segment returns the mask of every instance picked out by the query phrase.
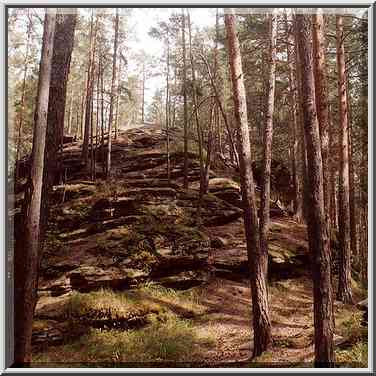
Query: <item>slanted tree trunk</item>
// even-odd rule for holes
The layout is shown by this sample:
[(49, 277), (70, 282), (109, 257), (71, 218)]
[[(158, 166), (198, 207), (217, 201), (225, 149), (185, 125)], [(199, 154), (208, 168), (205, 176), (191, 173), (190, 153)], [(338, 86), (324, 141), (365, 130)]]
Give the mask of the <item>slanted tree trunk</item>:
[(36, 104), (33, 141), (33, 147), (31, 157), (31, 168), (27, 183), (21, 217), (22, 223), (18, 229), (20, 232), (16, 237), (14, 272), (15, 276), (14, 283), (15, 288), (14, 295), (15, 324), (14, 329), (14, 363), (19, 366), (31, 361), (31, 344), (33, 317), (37, 298), (38, 273), (41, 257), (41, 240), (43, 236), (41, 229), (42, 187), (43, 183), (47, 121), (51, 72), (51, 67), (53, 52), (56, 12), (56, 8), (46, 10), (44, 22), (44, 27), (37, 96)]
[(277, 16), (275, 11), (268, 16), (269, 34), (269, 69), (267, 101), (266, 116), (266, 120), (263, 139), (263, 157), (261, 189), (260, 218), (260, 247), (265, 263), (263, 266), (265, 275), (267, 275), (268, 245), (268, 240), (270, 216), (270, 184), (271, 170), (272, 148), (273, 126), (274, 105), (275, 91), (276, 48), (277, 32)]
[(187, 74), (186, 53), (185, 30), (185, 21), (186, 17), (185, 16), (184, 9), (182, 9), (182, 39), (183, 55), (182, 60), (183, 58), (183, 95), (184, 117), (184, 178), (183, 185), (184, 189), (188, 189), (188, 115), (187, 92)]
[(301, 222), (303, 215), (302, 175), (302, 166), (303, 164), (301, 160), (302, 151), (302, 144), (300, 128), (298, 101), (297, 98), (297, 76), (294, 67), (294, 62), (296, 45), (294, 43), (294, 35), (292, 29), (293, 20), (291, 15), (286, 15), (285, 22), (286, 20), (287, 43), (287, 56), (289, 72), (289, 99), (292, 110), (291, 112), (292, 118), (292, 131), (293, 145), (292, 149), (293, 159), (294, 198), (294, 217), (297, 222)]
[(347, 97), (345, 55), (343, 35), (343, 20), (342, 16), (336, 15), (337, 52), (338, 88), (340, 123), (340, 168), (339, 173), (340, 177), (339, 198), (339, 217), (340, 247), (339, 280), (337, 298), (345, 303), (352, 303), (351, 276), (351, 254), (350, 231), (350, 218), (349, 195), (349, 156), (348, 133), (349, 122), (348, 119), (348, 108)]
[(269, 315), (269, 309), (265, 270), (264, 266), (266, 262), (265, 255), (261, 252), (259, 239), (257, 211), (252, 168), (252, 157), (247, 115), (247, 106), (239, 42), (236, 33), (236, 20), (232, 9), (231, 14), (225, 14), (225, 25), (227, 34), (229, 54), (229, 61), (233, 91), (235, 119), (238, 130), (238, 142), (241, 186), (244, 216), (244, 222), (247, 245), (248, 260), (250, 269), (250, 278), (252, 301), (253, 318), (254, 340), (253, 356), (257, 356), (268, 349), (271, 343), (271, 327)]
[(26, 51), (25, 54), (23, 76), (21, 93), (20, 108), (18, 120), (18, 135), (16, 148), (15, 167), (15, 182), (17, 182), (19, 174), (19, 167), (20, 151), (22, 142), (23, 124), (23, 119), (25, 107), (26, 80), (29, 64), (29, 55), (30, 43), (31, 37), (32, 23), (30, 15), (30, 9), (28, 9), (27, 14), (29, 21), (27, 31)]
[(116, 8), (116, 12), (114, 30), (115, 35), (114, 38), (114, 45), (112, 67), (112, 78), (110, 100), (109, 114), (108, 127), (108, 132), (107, 155), (106, 178), (109, 179), (111, 175), (111, 163), (112, 141), (112, 131), (113, 113), (114, 99), (115, 93), (116, 71), (117, 50), (118, 44), (119, 15), (118, 8)]
[(310, 16), (298, 14), (296, 18), (297, 27), (299, 31), (298, 36), (298, 46), (300, 59), (302, 103), (304, 125), (307, 153), (308, 192), (306, 196), (308, 209), (306, 218), (308, 230), (309, 247), (311, 255), (313, 283), (314, 307), (314, 319), (315, 367), (333, 367), (334, 359), (333, 334), (334, 328), (332, 290), (331, 277), (330, 246), (325, 217), (321, 147), (318, 119), (316, 113), (314, 72), (313, 65), (313, 53), (311, 44), (312, 38)]

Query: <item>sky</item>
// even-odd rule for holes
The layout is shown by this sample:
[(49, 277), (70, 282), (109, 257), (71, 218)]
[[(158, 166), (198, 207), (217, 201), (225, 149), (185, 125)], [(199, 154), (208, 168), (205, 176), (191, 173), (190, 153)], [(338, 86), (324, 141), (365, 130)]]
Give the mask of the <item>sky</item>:
[[(144, 51), (148, 54), (158, 58), (162, 57), (164, 47), (163, 42), (149, 36), (148, 33), (152, 27), (156, 27), (159, 21), (167, 21), (173, 13), (180, 12), (180, 8), (136, 8), (132, 10), (129, 22), (130, 30), (132, 30), (132, 34), (127, 42), (127, 46), (132, 53), (135, 53)], [(191, 20), (194, 28), (202, 29), (206, 27), (215, 25), (215, 8), (197, 8), (190, 10)], [(159, 88), (165, 87), (165, 77), (159, 76), (148, 79), (146, 83), (145, 97), (146, 105), (150, 104), (155, 91)], [(137, 62), (130, 57), (129, 62), (129, 72), (135, 72), (140, 71), (141, 67), (137, 66)]]

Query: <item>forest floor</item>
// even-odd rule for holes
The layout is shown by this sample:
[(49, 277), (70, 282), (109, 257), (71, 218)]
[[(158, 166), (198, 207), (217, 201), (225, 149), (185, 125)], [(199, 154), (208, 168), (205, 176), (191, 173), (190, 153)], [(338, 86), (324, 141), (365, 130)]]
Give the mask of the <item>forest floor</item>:
[[(40, 342), (34, 344), (32, 367), (278, 367), (311, 367), (314, 356), (313, 337), (313, 311), (312, 286), (307, 255), (307, 238), (305, 226), (298, 224), (289, 217), (272, 218), (269, 242), (272, 264), (268, 285), (273, 342), (269, 351), (257, 358), (251, 359), (253, 343), (252, 320), (252, 306), (247, 263), (247, 254), (242, 217), (213, 225), (211, 216), (209, 224), (200, 226), (199, 233), (222, 244), (207, 250), (207, 276), (203, 282), (197, 283), (198, 277), (179, 273), (179, 278), (191, 278), (195, 283), (183, 288), (161, 283), (167, 278), (154, 280), (144, 279), (135, 287), (123, 289), (111, 289), (114, 279), (117, 287), (122, 275), (105, 257), (103, 253), (116, 248), (117, 244), (109, 242), (119, 238), (112, 225), (123, 216), (102, 222), (100, 229), (85, 228), (86, 233), (82, 232), (83, 222), (65, 230), (59, 243), (60, 250), (65, 249), (66, 253), (50, 256), (55, 270), (59, 264), (58, 275), (42, 279), (41, 289), (55, 289), (52, 294), (42, 294), (38, 303), (34, 330)], [(335, 301), (335, 341), (338, 366), (349, 367), (367, 367), (367, 329), (361, 326), (361, 312), (353, 305), (346, 305)], [(123, 164), (118, 176), (125, 172), (126, 185), (161, 174), (156, 158), (141, 176), (135, 165)], [(70, 222), (76, 221), (74, 211), (78, 204), (91, 206), (98, 203), (97, 199), (79, 197), (66, 203), (63, 209)], [(158, 143), (154, 143), (153, 148), (138, 146), (143, 158), (147, 155), (157, 158)], [(223, 207), (211, 197), (208, 212), (213, 212), (212, 205), (233, 215), (237, 208)], [(365, 296), (354, 280), (354, 300), (359, 301)], [(117, 231), (123, 231), (130, 221), (116, 222)], [(102, 318), (116, 314), (116, 328), (113, 320), (102, 321)], [(172, 195), (166, 188), (157, 188), (159, 194)], [(144, 135), (136, 134), (144, 145), (149, 142)], [(90, 316), (90, 325), (82, 325), (82, 319)], [(123, 263), (134, 268), (134, 258)], [(75, 271), (75, 282), (65, 272)], [(298, 256), (303, 256), (303, 263), (294, 263)], [(60, 338), (55, 342), (45, 340), (54, 336)], [(84, 252), (92, 254), (96, 248), (95, 256), (82, 256)], [(120, 232), (120, 236), (129, 236), (129, 226), (127, 232)], [(139, 215), (129, 204), (127, 210)], [(179, 195), (173, 199), (182, 206)], [(163, 260), (176, 261), (176, 257), (172, 256)], [(85, 273), (80, 269), (85, 258)], [(110, 282), (106, 279), (109, 272), (113, 276)], [(158, 201), (159, 210), (166, 203)], [(51, 253), (56, 242), (49, 244)], [(135, 154), (128, 150), (133, 162)], [(164, 255), (167, 249), (162, 248), (160, 253)], [(69, 277), (72, 286), (66, 287)], [(103, 270), (98, 271), (98, 265), (103, 265)], [(137, 191), (137, 197), (146, 190)], [(120, 213), (124, 208), (115, 207)], [(110, 232), (111, 237), (102, 237)], [(125, 193), (129, 199), (130, 190)], [(93, 320), (92, 311), (97, 315)], [(123, 157), (114, 161), (124, 161)], [(186, 264), (188, 256), (183, 256)], [(101, 321), (96, 318), (101, 313)], [(103, 201), (103, 188), (100, 195)], [(107, 248), (102, 245), (107, 242)]]

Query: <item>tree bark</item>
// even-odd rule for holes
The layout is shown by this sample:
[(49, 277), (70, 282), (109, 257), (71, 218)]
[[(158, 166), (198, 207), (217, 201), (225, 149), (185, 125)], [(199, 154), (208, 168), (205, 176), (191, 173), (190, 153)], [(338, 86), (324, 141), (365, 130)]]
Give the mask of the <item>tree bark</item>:
[(25, 51), (24, 67), (22, 84), (21, 95), (20, 107), (18, 123), (18, 134), (16, 150), (15, 165), (15, 182), (17, 182), (19, 174), (19, 162), (21, 145), (22, 141), (23, 123), (23, 119), (25, 107), (26, 80), (28, 69), (29, 64), (28, 63), (29, 57), (30, 41), (31, 37), (32, 23), (31, 18), (29, 14), (30, 10), (28, 8), (27, 13), (29, 20), (27, 31), (26, 52)]
[(170, 134), (169, 127), (170, 123), (169, 98), (169, 76), (170, 54), (170, 48), (169, 35), (169, 31), (167, 30), (166, 42), (167, 46), (167, 50), (166, 71), (166, 89), (165, 112), (166, 134), (166, 146), (167, 168), (167, 178), (169, 184), (170, 182), (170, 170), (171, 172), (170, 163)]
[(275, 81), (276, 59), (277, 22), (277, 16), (274, 10), (268, 17), (269, 33), (269, 73), (268, 81), (266, 117), (263, 140), (263, 162), (262, 167), (261, 190), (260, 215), (260, 245), (261, 251), (264, 256), (263, 258), (265, 262), (263, 266), (265, 275), (267, 275), (268, 245), (268, 240), (270, 216), (270, 186), (271, 170), (272, 150), (273, 128), (274, 103), (275, 95)]
[(47, 118), (49, 103), (50, 82), (54, 40), (56, 9), (46, 9), (40, 66), (34, 125), (33, 146), (31, 158), (31, 170), (28, 179), (22, 211), (22, 225), (19, 229), (20, 233), (16, 235), (15, 260), (14, 270), (15, 274), (14, 308), (15, 313), (14, 342), (15, 340), (14, 355), (15, 364), (20, 366), (31, 361), (31, 343), (33, 316), (37, 299), (38, 272), (41, 256), (41, 240), (43, 236), (41, 229), (42, 187), (45, 164), (44, 159), (46, 140)]
[(299, 112), (297, 94), (297, 75), (294, 66), (294, 62), (296, 46), (294, 42), (294, 35), (291, 29), (293, 21), (291, 15), (286, 16), (287, 47), (287, 57), (289, 72), (289, 99), (292, 110), (291, 114), (292, 116), (292, 132), (293, 144), (292, 148), (293, 160), (294, 197), (294, 217), (297, 222), (302, 222), (303, 216), (303, 206), (302, 183), (302, 174), (303, 176), (302, 168), (303, 162), (301, 161), (302, 151), (302, 143), (300, 130), (301, 126), (299, 116)]
[(183, 62), (183, 95), (184, 117), (184, 178), (183, 185), (184, 189), (188, 189), (188, 183), (189, 185), (188, 178), (188, 115), (187, 92), (187, 74), (186, 53), (185, 30), (185, 21), (186, 15), (185, 17), (184, 9), (182, 9), (182, 32)]
[(265, 257), (266, 255), (261, 252), (259, 239), (257, 211), (252, 168), (252, 157), (247, 115), (247, 106), (242, 67), (242, 63), (239, 42), (236, 33), (236, 20), (232, 9), (225, 16), (225, 24), (228, 42), (229, 56), (229, 61), (233, 91), (235, 118), (238, 131), (238, 142), (241, 186), (244, 215), (244, 222), (247, 245), (248, 260), (250, 269), (250, 280), (252, 300), (254, 339), (253, 357), (257, 356), (268, 349), (271, 343), (271, 327), (269, 315), (269, 311), (266, 278), (263, 265), (266, 263)]
[(201, 210), (202, 202), (204, 191), (204, 176), (205, 172), (204, 170), (203, 147), (202, 133), (201, 126), (199, 116), (199, 112), (197, 96), (197, 87), (195, 67), (194, 57), (192, 47), (192, 38), (191, 27), (190, 14), (188, 10), (187, 11), (188, 30), (189, 36), (189, 44), (190, 58), (192, 73), (192, 89), (193, 93), (192, 95), (193, 103), (195, 108), (194, 115), (195, 113), (196, 128), (198, 140), (199, 155), (200, 171), (200, 182), (199, 197), (197, 215), (198, 221), (202, 220), (201, 219)]
[[(116, 107), (115, 126), (115, 141), (118, 137), (118, 129), (119, 123), (118, 125), (119, 119), (119, 114), (120, 96), (120, 83), (121, 65), (121, 60), (119, 60), (118, 70), (117, 87)], [(144, 122), (143, 119), (142, 122)], [(143, 95), (144, 97), (144, 92)]]
[(90, 96), (93, 77), (92, 76), (93, 57), (94, 45), (94, 9), (92, 9), (90, 27), (90, 46), (88, 63), (87, 74), (86, 86), (85, 107), (85, 115), (84, 130), (82, 150), (82, 158), (86, 166), (88, 165), (89, 155), (89, 149), (90, 127), (90, 112), (91, 96)]
[(353, 136), (352, 115), (352, 111), (350, 96), (350, 83), (347, 79), (347, 92), (348, 114), (348, 120), (349, 124), (348, 131), (348, 142), (349, 164), (349, 199), (350, 221), (350, 240), (352, 255), (356, 263), (357, 256), (358, 252), (357, 235), (357, 212), (356, 208), (355, 175), (354, 163), (353, 148)]
[(119, 19), (119, 15), (118, 8), (116, 8), (116, 12), (114, 30), (115, 35), (114, 36), (114, 45), (112, 67), (112, 78), (110, 100), (109, 114), (108, 127), (108, 132), (107, 155), (106, 178), (109, 179), (111, 175), (111, 163), (112, 141), (112, 133), (113, 111), (114, 97), (115, 93), (116, 71), (117, 50), (118, 44), (118, 39)]
[(339, 109), (340, 117), (340, 168), (339, 172), (340, 176), (339, 201), (339, 220), (340, 242), (339, 282), (338, 287), (337, 298), (345, 303), (352, 303), (351, 276), (351, 257), (350, 234), (350, 218), (349, 195), (349, 157), (348, 134), (349, 123), (348, 118), (348, 108), (347, 97), (345, 55), (343, 35), (343, 17), (336, 15), (337, 52), (338, 86)]
[(49, 104), (47, 121), (46, 148), (45, 152), (46, 156), (45, 160), (46, 168), (46, 184), (44, 184), (47, 190), (42, 202), (46, 203), (48, 196), (57, 177), (60, 167), (58, 161), (58, 157), (62, 144), (64, 129), (64, 125), (67, 85), (74, 42), (74, 35), (77, 17), (76, 12), (73, 8), (69, 14), (64, 11), (59, 11), (56, 18), (56, 26), (54, 40), (54, 45), (49, 95)]
[(300, 55), (302, 104), (304, 125), (307, 153), (308, 186), (307, 205), (310, 209), (307, 213), (307, 220), (309, 247), (312, 258), (313, 293), (314, 297), (314, 323), (315, 333), (314, 337), (315, 347), (315, 367), (333, 367), (334, 359), (333, 334), (334, 328), (331, 274), (330, 251), (330, 245), (325, 218), (322, 163), (319, 127), (316, 111), (313, 60), (311, 28), (310, 17), (301, 14), (296, 16), (297, 27), (299, 31), (298, 38), (299, 57)]
[[(321, 9), (317, 9), (317, 13), (313, 14), (312, 30), (313, 38), (314, 69), (315, 79), (315, 96), (320, 134), (324, 185), (323, 183), (326, 220), (329, 226), (330, 224), (329, 216), (330, 210), (330, 193), (329, 170), (329, 124), (328, 99), (326, 83), (327, 78), (325, 52), (326, 46), (324, 24), (324, 17)], [(330, 225), (328, 228), (328, 233), (330, 233)]]

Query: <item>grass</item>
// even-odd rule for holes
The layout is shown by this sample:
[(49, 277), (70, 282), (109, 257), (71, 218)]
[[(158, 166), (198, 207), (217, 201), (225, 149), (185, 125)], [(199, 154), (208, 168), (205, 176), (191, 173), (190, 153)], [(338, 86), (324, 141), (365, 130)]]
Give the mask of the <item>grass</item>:
[(149, 324), (141, 329), (124, 331), (92, 329), (74, 342), (49, 348), (33, 355), (33, 362), (36, 367), (38, 363), (59, 364), (67, 364), (99, 362), (114, 363), (168, 361), (195, 361), (194, 354), (205, 346), (212, 346), (214, 342), (213, 336), (210, 332), (205, 335), (197, 333), (191, 322), (183, 318), (170, 307), (177, 308), (185, 312), (201, 313), (205, 309), (198, 304), (198, 292), (192, 291), (182, 293), (153, 284), (147, 283), (136, 291), (129, 291), (125, 293), (119, 293), (108, 290), (101, 290), (85, 294), (79, 293), (73, 294), (66, 307), (68, 317), (73, 318), (84, 315), (91, 315), (96, 312), (110, 312), (121, 317), (126, 317), (137, 314), (148, 314)]
[(368, 342), (361, 341), (356, 343), (348, 349), (342, 350), (337, 350), (335, 356), (336, 354), (336, 361), (339, 365), (343, 365), (354, 364), (354, 367), (361, 368), (367, 368), (368, 364)]
[(80, 362), (101, 362), (116, 363), (164, 361), (177, 361), (194, 360), (194, 354), (199, 346), (205, 345), (210, 346), (213, 342), (211, 338), (201, 338), (195, 334), (194, 329), (188, 321), (179, 318), (173, 315), (170, 315), (161, 320), (157, 317), (146, 327), (138, 330), (122, 331), (108, 330), (110, 331), (103, 331), (96, 329), (92, 329), (88, 334), (83, 336), (76, 342), (50, 349), (43, 353), (37, 354), (33, 357), (33, 363), (53, 363), (58, 361), (63, 363)]

